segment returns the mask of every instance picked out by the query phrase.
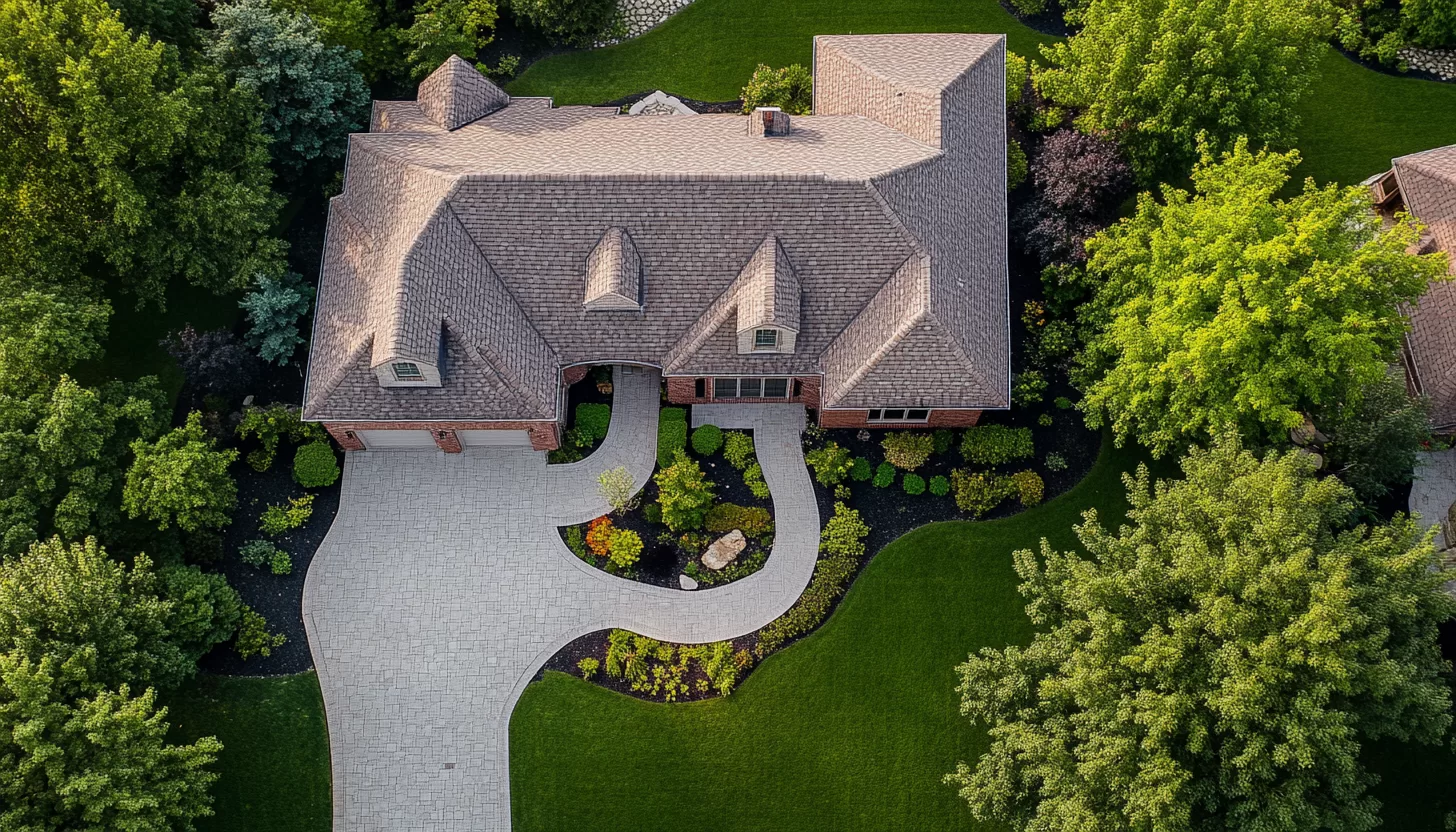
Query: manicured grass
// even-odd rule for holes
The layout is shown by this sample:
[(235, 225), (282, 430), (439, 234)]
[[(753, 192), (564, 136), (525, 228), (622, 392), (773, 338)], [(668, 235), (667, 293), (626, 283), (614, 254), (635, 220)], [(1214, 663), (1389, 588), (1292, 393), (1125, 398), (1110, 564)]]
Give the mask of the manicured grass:
[(329, 748), (319, 687), (315, 672), (279, 677), (248, 678), (202, 675), (169, 698), (173, 741), (191, 741), (202, 736), (216, 736), (224, 746), (215, 768), (221, 776), (213, 789), (215, 815), (198, 822), (198, 832), (329, 832), (332, 818)]
[[(975, 649), (1027, 642), (1031, 634), (1009, 555), (1017, 548), (1035, 548), (1043, 535), (1059, 548), (1074, 545), (1072, 527), (1086, 508), (1095, 508), (1105, 525), (1117, 525), (1127, 507), (1118, 474), (1137, 463), (1134, 454), (1106, 448), (1094, 471), (1072, 492), (1038, 509), (1002, 521), (941, 523), (919, 529), (890, 544), (873, 560), (829, 622), (820, 631), (769, 659), (729, 698), (679, 705), (648, 704), (555, 672), (527, 688), (513, 715), (511, 733), (512, 811), (516, 830), (788, 830), (983, 829), (941, 778), (960, 760), (974, 760), (985, 747), (984, 734), (959, 716), (954, 666)], [(1456, 806), (1447, 787), (1456, 771), (1456, 758), (1444, 749), (1383, 743), (1371, 749), (1369, 763), (1385, 779), (1375, 793), (1386, 802), (1387, 830), (1439, 830), (1444, 812)], [(1169, 477), (1171, 466), (1163, 464), (1154, 473)]]
[[(811, 63), (811, 39), (814, 34), (959, 31), (1008, 34), (1010, 49), (1024, 55), (1037, 55), (1037, 45), (1056, 40), (1027, 28), (1005, 12), (995, 0), (795, 0), (699, 0), (649, 34), (611, 48), (557, 55), (533, 64), (507, 88), (514, 95), (552, 95), (559, 104), (596, 104), (641, 90), (662, 89), (702, 100), (736, 99), (756, 64)], [(1394, 77), (1365, 69), (1330, 49), (1321, 65), (1321, 78), (1300, 108), (1303, 122), (1295, 141), (1307, 160), (1299, 172), (1320, 180), (1353, 184), (1388, 167), (1392, 157), (1456, 142), (1456, 85)]]

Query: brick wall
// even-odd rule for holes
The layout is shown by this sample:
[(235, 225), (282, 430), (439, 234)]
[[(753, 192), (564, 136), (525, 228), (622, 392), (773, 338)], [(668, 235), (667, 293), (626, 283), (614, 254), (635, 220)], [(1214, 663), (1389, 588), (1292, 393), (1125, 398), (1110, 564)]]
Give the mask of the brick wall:
[(490, 422), (368, 422), (356, 421), (352, 422), (330, 422), (323, 425), (344, 450), (365, 450), (362, 441), (350, 434), (355, 431), (366, 430), (431, 430), (437, 446), (446, 453), (457, 453), (462, 450), (456, 430), (525, 430), (529, 432), (532, 448), (539, 451), (550, 451), (560, 447), (557, 422), (537, 421)]
[[(715, 401), (712, 397), (713, 376), (671, 376), (666, 379), (668, 401), (674, 404), (696, 404), (711, 403)], [(820, 401), (821, 378), (817, 376), (791, 377), (790, 386), (791, 393), (793, 381), (799, 381), (801, 390), (799, 396), (786, 399), (780, 398), (737, 398), (721, 401), (735, 403), (781, 403), (785, 402), (802, 403), (809, 409), (818, 408)], [(707, 396), (698, 398), (695, 394), (696, 379), (705, 378)]]
[(978, 421), (982, 411), (962, 409), (931, 409), (927, 422), (868, 422), (868, 410), (820, 410), (819, 415), (819, 425), (825, 428), (894, 428), (903, 429), (920, 427), (933, 428), (961, 428), (974, 426)]

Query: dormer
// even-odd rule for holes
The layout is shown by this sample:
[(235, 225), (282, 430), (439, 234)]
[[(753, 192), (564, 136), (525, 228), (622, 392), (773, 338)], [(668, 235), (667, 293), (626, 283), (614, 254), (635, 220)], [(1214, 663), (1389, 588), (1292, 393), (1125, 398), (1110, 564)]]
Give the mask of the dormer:
[(417, 102), (422, 113), (432, 122), (448, 131), (452, 131), (492, 113), (508, 104), (510, 97), (471, 65), (456, 55), (452, 55), (420, 84), (417, 93)]
[[(396, 337), (393, 341), (394, 348), (383, 356), (377, 348), (371, 367), (381, 387), (390, 388), (417, 387), (441, 387), (443, 379), (446, 349), (445, 341), (447, 330), (442, 321), (432, 339), (424, 331), (411, 338)], [(386, 345), (376, 340), (376, 347)]]
[(583, 305), (586, 311), (640, 311), (642, 304), (643, 264), (630, 235), (622, 228), (612, 227), (607, 229), (588, 257)]
[(800, 280), (775, 236), (769, 236), (758, 248), (740, 274), (737, 302), (737, 320), (736, 329), (739, 354), (793, 354), (800, 326)]

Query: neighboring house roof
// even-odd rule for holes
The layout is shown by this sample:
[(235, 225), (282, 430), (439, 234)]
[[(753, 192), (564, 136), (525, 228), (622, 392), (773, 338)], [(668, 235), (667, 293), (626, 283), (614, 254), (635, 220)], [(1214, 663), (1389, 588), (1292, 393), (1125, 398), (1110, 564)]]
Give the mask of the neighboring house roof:
[[(1409, 337), (1410, 354), (1420, 390), (1432, 400), (1432, 420), (1439, 427), (1456, 426), (1456, 281), (1433, 282), (1410, 313), (1411, 331)], [(1393, 166), (1403, 199), (1408, 210), (1424, 224), (1433, 246), (1453, 256), (1452, 274), (1456, 276), (1456, 144), (1394, 159)]]
[[(370, 133), (351, 137), (344, 190), (331, 204), (305, 402), (307, 419), (556, 419), (558, 367), (583, 362), (632, 361), (690, 374), (825, 374), (823, 405), (997, 408), (1009, 405), (1003, 36), (982, 35), (821, 36), (815, 40), (815, 115), (793, 117), (789, 136), (751, 136), (746, 115), (619, 116), (615, 108), (553, 107), (547, 99), (511, 99), (464, 62), (453, 58), (423, 83), (416, 102), (376, 102)], [(401, 359), (442, 367), (440, 387), (381, 387), (380, 368)], [(747, 354), (740, 334), (767, 325), (786, 332), (792, 350)]]

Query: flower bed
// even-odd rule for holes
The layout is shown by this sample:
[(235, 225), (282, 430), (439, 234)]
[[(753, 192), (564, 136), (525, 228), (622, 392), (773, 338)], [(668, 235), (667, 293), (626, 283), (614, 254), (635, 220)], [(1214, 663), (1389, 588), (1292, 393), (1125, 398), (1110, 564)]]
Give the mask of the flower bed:
[(613, 394), (611, 366), (599, 365), (591, 368), (585, 378), (569, 386), (567, 397), (569, 421), (562, 435), (561, 447), (548, 453), (548, 463), (562, 464), (579, 461), (591, 453), (605, 438), (609, 429)]

